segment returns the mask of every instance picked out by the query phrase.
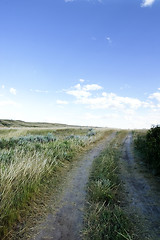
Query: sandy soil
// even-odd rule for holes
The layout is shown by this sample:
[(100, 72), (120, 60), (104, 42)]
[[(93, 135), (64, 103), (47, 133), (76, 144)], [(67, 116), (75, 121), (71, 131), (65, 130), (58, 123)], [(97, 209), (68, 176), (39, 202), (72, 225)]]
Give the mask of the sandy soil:
[(160, 179), (151, 175), (151, 174), (147, 169), (143, 162), (139, 160), (135, 160), (133, 153), (132, 146), (132, 134), (129, 134), (126, 138), (124, 142), (122, 158), (120, 161), (120, 175), (124, 186), (125, 192), (123, 207), (129, 215), (129, 217), (134, 219), (135, 223), (139, 229), (141, 238), (140, 239), (160, 240)]
[(90, 170), (94, 159), (103, 151), (106, 146), (115, 136), (117, 132), (115, 132), (106, 139), (102, 141), (91, 150), (82, 156), (80, 161), (76, 165), (69, 173), (67, 177), (66, 182), (63, 188), (58, 204), (55, 210), (55, 206), (50, 205), (50, 212), (46, 218), (46, 219), (40, 226), (36, 227), (38, 232), (31, 240), (78, 240), (82, 239), (81, 232), (83, 225), (83, 218), (86, 193), (86, 185), (88, 181), (89, 175)]

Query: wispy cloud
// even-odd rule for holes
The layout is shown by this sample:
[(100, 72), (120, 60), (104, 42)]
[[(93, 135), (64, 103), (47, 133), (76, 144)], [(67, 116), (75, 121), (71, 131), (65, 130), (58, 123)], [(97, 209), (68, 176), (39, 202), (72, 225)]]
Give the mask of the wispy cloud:
[(152, 6), (152, 4), (156, 1), (154, 0), (143, 0), (143, 4), (142, 2), (141, 7), (147, 7)]
[(111, 38), (108, 36), (107, 35), (106, 40), (107, 40), (110, 45), (112, 42)]
[(14, 106), (19, 106), (19, 104), (15, 102), (10, 100), (5, 100), (7, 101), (0, 101), (0, 106), (2, 106), (0, 107), (9, 105)]
[(37, 90), (30, 89), (31, 92), (42, 93), (48, 93), (50, 91), (46, 90), (42, 90), (36, 89)]
[(84, 86), (83, 89), (87, 91), (94, 91), (102, 89), (102, 87), (100, 85), (96, 84), (88, 84)]
[(60, 100), (58, 100), (55, 102), (59, 105), (67, 105), (68, 103), (68, 101)]
[(131, 86), (127, 84), (124, 84), (124, 86), (120, 87), (120, 90), (128, 89), (132, 87)]
[(74, 0), (64, 0), (66, 3), (76, 1)]
[(66, 92), (68, 94), (77, 97), (75, 98), (80, 98), (85, 97), (86, 98), (90, 96), (91, 94), (91, 93), (86, 91), (77, 89), (78, 90), (70, 90)]
[[(99, 3), (103, 3), (103, 0), (85, 0), (85, 1), (90, 3), (94, 3), (95, 1)], [(78, 0), (64, 0), (64, 2), (68, 3), (69, 2), (73, 2)]]
[(14, 88), (10, 88), (10, 90), (9, 90), (11, 94), (16, 95), (16, 89)]
[(2, 85), (1, 88), (4, 89), (5, 87), (5, 85)]

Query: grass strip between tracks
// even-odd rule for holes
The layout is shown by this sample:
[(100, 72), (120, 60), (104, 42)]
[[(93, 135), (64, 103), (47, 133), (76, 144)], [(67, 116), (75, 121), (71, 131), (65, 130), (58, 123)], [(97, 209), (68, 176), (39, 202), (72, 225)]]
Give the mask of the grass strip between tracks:
[(112, 141), (104, 152), (99, 157), (95, 159), (90, 176), (88, 187), (87, 203), (85, 217), (85, 225), (83, 233), (83, 239), (86, 240), (92, 239), (93, 240), (99, 240), (103, 239), (114, 240), (120, 240), (125, 239), (129, 240), (133, 239), (132, 228), (130, 222), (120, 206), (120, 199), (119, 195), (120, 189), (120, 183), (118, 177), (117, 169), (118, 163), (118, 159), (120, 156), (120, 146), (119, 142), (121, 142), (126, 132), (123, 131), (118, 133), (115, 140)]

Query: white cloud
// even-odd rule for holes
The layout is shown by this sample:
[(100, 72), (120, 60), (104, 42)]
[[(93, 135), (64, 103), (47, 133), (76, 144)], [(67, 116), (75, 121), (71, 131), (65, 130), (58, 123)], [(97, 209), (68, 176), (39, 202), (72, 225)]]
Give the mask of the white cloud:
[(76, 97), (76, 99), (75, 103), (78, 104), (82, 104), (87, 106), (88, 108), (93, 109), (120, 109), (131, 109), (135, 110), (142, 107), (145, 108), (154, 108), (154, 107), (153, 103), (145, 101), (140, 101), (139, 99), (135, 98), (125, 97), (119, 96), (114, 93), (112, 93), (102, 92), (101, 96), (91, 94), (92, 91), (98, 91), (103, 89), (101, 85), (95, 84), (89, 84), (81, 86), (81, 84), (76, 84), (71, 90), (67, 90), (66, 93), (75, 97)]
[(86, 98), (90, 96), (92, 94), (88, 92), (83, 90), (71, 90), (66, 92), (67, 94), (75, 96), (77, 98), (85, 97)]
[(112, 41), (110, 37), (106, 37), (106, 39), (110, 45), (112, 42)]
[(89, 84), (81, 86), (80, 82), (79, 84), (78, 84), (71, 88), (71, 90), (66, 90), (66, 93), (70, 95), (72, 95), (79, 99), (82, 98), (88, 98), (90, 95), (91, 97), (91, 95), (90, 91), (94, 91), (102, 89), (102, 87), (97, 84)]
[(48, 90), (43, 90), (35, 89), (37, 90), (30, 89), (31, 92), (42, 93), (48, 93)]
[(64, 0), (66, 3), (75, 1), (73, 0)]
[(105, 93), (104, 91), (102, 94), (103, 97), (106, 97), (107, 95), (106, 91)]
[[(77, 0), (64, 0), (64, 2), (68, 3), (69, 2), (73, 2)], [(92, 2), (94, 0), (85, 0), (88, 2)], [(97, 0), (97, 2), (102, 3), (102, 0)]]
[(102, 89), (102, 87), (97, 84), (91, 84), (89, 85), (90, 84), (86, 85), (82, 88), (86, 91), (93, 91)]
[(73, 88), (80, 90), (81, 89), (81, 85), (79, 84), (75, 85)]
[(79, 98), (76, 102), (76, 103), (80, 103), (88, 106), (89, 108), (94, 109), (106, 109), (110, 108), (115, 109), (124, 109), (126, 108), (137, 109), (143, 106), (144, 108), (146, 103), (145, 102), (141, 102), (139, 99), (126, 97), (121, 97), (113, 93), (103, 93), (103, 96), (101, 97)]
[(153, 114), (153, 111), (148, 110), (144, 112), (138, 112), (128, 109), (129, 110), (121, 111), (111, 111), (109, 110), (104, 112), (96, 111), (96, 110), (89, 112), (89, 109), (87, 113), (82, 116), (83, 120), (82, 121), (84, 125), (88, 125), (106, 127), (110, 127), (128, 129), (126, 128), (135, 129), (150, 128), (153, 124), (156, 125), (160, 122), (160, 111)]
[(60, 105), (67, 105), (68, 103), (68, 101), (58, 100), (55, 102)]
[(16, 89), (14, 88), (10, 88), (10, 93), (14, 95), (16, 95)]
[(143, 0), (143, 4), (142, 2), (141, 7), (147, 7), (152, 5), (155, 1), (156, 0)]
[(46, 90), (42, 90), (36, 89), (35, 92), (42, 93), (48, 93), (48, 91)]
[[(153, 124), (157, 125), (160, 121), (160, 88), (156, 92), (146, 96), (144, 100), (136, 98), (105, 91), (103, 87), (97, 84), (84, 84), (83, 81), (79, 81), (79, 83), (72, 87), (66, 90), (62, 90), (68, 95), (72, 95), (73, 99), (72, 100), (73, 105), (72, 108), (76, 110), (73, 113), (72, 111), (66, 112), (65, 119), (63, 119), (63, 122), (71, 124), (94, 126), (108, 127), (123, 128), (150, 128)], [(61, 107), (69, 102), (67, 101), (57, 100), (57, 104)], [(129, 86), (127, 84), (126, 88)], [(77, 113), (75, 117), (75, 112)]]
[(159, 101), (160, 103), (160, 92), (156, 92), (152, 94), (148, 97), (151, 99), (155, 99)]
[(128, 89), (132, 87), (131, 86), (127, 84), (124, 84), (124, 86), (120, 87), (120, 90)]
[(4, 85), (1, 86), (3, 90), (5, 87)]
[(78, 80), (82, 83), (86, 80), (83, 79)]
[(19, 104), (15, 102), (10, 100), (5, 100), (7, 101), (0, 101), (0, 106), (3, 107), (8, 105), (15, 106), (19, 106)]

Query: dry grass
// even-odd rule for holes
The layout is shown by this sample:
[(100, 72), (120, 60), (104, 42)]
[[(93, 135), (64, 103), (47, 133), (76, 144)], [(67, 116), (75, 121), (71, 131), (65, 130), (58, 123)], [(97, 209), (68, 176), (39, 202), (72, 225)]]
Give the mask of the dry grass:
[[(0, 238), (8, 239), (5, 237), (16, 222), (21, 220), (25, 213), (26, 206), (30, 204), (34, 197), (39, 195), (41, 191), (45, 189), (51, 182), (55, 184), (57, 180), (56, 176), (60, 173), (60, 171), (72, 162), (77, 154), (83, 151), (99, 140), (110, 134), (109, 130), (104, 131), (100, 130), (92, 137), (86, 137), (87, 129), (77, 129), (72, 132), (76, 133), (80, 132), (80, 137), (72, 137), (66, 138), (67, 134), (67, 129), (58, 135), (62, 136), (55, 141), (46, 143), (31, 142), (6, 148), (1, 150), (0, 159), (0, 198), (1, 209), (0, 212)], [(6, 129), (2, 134), (8, 138), (13, 134), (17, 137), (23, 134), (27, 135), (29, 130), (20, 129), (16, 130), (8, 130), (8, 136), (6, 133)], [(38, 129), (34, 130), (36, 134), (42, 133), (47, 134), (49, 130)], [(68, 130), (69, 135), (72, 133)]]

